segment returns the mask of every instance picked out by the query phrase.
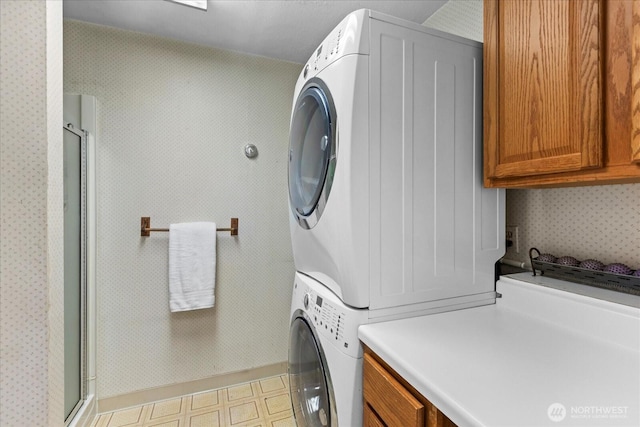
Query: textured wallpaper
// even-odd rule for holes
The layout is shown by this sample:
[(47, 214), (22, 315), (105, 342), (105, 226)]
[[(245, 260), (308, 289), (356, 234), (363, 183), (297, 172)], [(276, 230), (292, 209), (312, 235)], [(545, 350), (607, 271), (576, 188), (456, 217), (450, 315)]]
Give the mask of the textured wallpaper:
[(63, 296), (62, 129), (62, 2), (28, 1), (2, 1), (0, 8), (0, 173), (0, 337), (0, 423), (3, 427), (42, 426), (63, 426)]
[(507, 190), (507, 224), (519, 226), (520, 253), (516, 254), (514, 248), (509, 248), (505, 257), (514, 260), (527, 261), (529, 247), (535, 247), (544, 253), (550, 253), (556, 256), (570, 255), (580, 260), (595, 258), (605, 263), (622, 262), (633, 268), (640, 268), (640, 184), (599, 186), (535, 190)]
[[(66, 20), (64, 30), (64, 91), (96, 95), (98, 104), (97, 168), (97, 382), (99, 399), (282, 362), (287, 359), (290, 300), (294, 270), (288, 226), (287, 187), (288, 128), (294, 87), (301, 65), (207, 48), (151, 36)], [(213, 221), (227, 228), (231, 217), (239, 217), (239, 236), (218, 232), (216, 301), (213, 309), (170, 314), (168, 299), (168, 233), (157, 233), (145, 238), (139, 236), (140, 216), (150, 216), (154, 227), (167, 227), (172, 222)], [(246, 158), (242, 148), (248, 143), (256, 144), (260, 155), (255, 159)]]

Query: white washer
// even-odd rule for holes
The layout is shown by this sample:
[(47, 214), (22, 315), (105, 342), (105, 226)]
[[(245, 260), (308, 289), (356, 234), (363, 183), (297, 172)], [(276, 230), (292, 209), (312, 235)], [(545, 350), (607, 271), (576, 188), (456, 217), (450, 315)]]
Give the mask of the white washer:
[(296, 269), (320, 281), (350, 306), (384, 311), (403, 306), (410, 310), (424, 308), (420, 304), (435, 301), (451, 306), (468, 301), (472, 294), (485, 301), (495, 295), (494, 263), (504, 254), (504, 190), (482, 188), (482, 44), (368, 10), (359, 10), (348, 15), (325, 39), (305, 65), (296, 83), (291, 123), (289, 163), (289, 194), (291, 236)]
[(330, 291), (312, 278), (296, 273), (292, 300), (289, 357), (289, 376), (292, 406), (298, 426), (313, 427), (338, 426), (338, 419), (341, 426), (362, 426), (363, 407), (362, 396), (362, 376), (363, 352), (357, 334), (358, 326), (367, 323), (367, 310), (350, 308), (344, 304)]

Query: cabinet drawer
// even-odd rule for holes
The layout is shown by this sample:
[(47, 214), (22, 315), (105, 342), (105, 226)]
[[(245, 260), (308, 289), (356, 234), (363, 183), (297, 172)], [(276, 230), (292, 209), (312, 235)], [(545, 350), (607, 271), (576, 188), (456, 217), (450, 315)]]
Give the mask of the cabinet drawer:
[(377, 415), (373, 410), (368, 403), (365, 403), (364, 408), (364, 418), (363, 427), (385, 427), (384, 423)]
[(377, 413), (376, 422), (381, 422), (390, 427), (425, 426), (425, 407), (413, 395), (370, 355), (365, 353), (364, 358), (364, 393), (365, 401), (370, 403)]

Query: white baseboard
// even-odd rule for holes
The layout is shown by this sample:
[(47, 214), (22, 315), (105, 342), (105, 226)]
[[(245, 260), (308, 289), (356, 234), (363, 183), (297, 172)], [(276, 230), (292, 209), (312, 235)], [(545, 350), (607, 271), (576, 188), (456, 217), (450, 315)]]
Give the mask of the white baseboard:
[(287, 362), (281, 362), (275, 364), (229, 373), (192, 381), (137, 391), (130, 393), (105, 398), (97, 400), (97, 408), (99, 413), (111, 412), (130, 407), (142, 405), (157, 401), (175, 398), (186, 395), (230, 386), (269, 377), (283, 374), (287, 372)]

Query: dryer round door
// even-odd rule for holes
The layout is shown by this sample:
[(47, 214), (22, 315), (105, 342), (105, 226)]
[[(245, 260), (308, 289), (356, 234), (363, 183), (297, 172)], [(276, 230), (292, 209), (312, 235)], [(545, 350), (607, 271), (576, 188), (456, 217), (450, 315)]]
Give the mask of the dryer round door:
[(329, 373), (321, 346), (305, 313), (299, 310), (291, 323), (289, 357), (289, 375), (291, 399), (295, 418), (298, 425), (308, 427), (324, 427), (337, 425), (337, 417), (335, 407), (335, 401)]
[(289, 196), (292, 212), (300, 226), (306, 229), (314, 227), (322, 215), (330, 193), (337, 159), (337, 125), (335, 109), (332, 98), (325, 84), (320, 79), (312, 78), (303, 88), (295, 105), (292, 116), (289, 152)]

